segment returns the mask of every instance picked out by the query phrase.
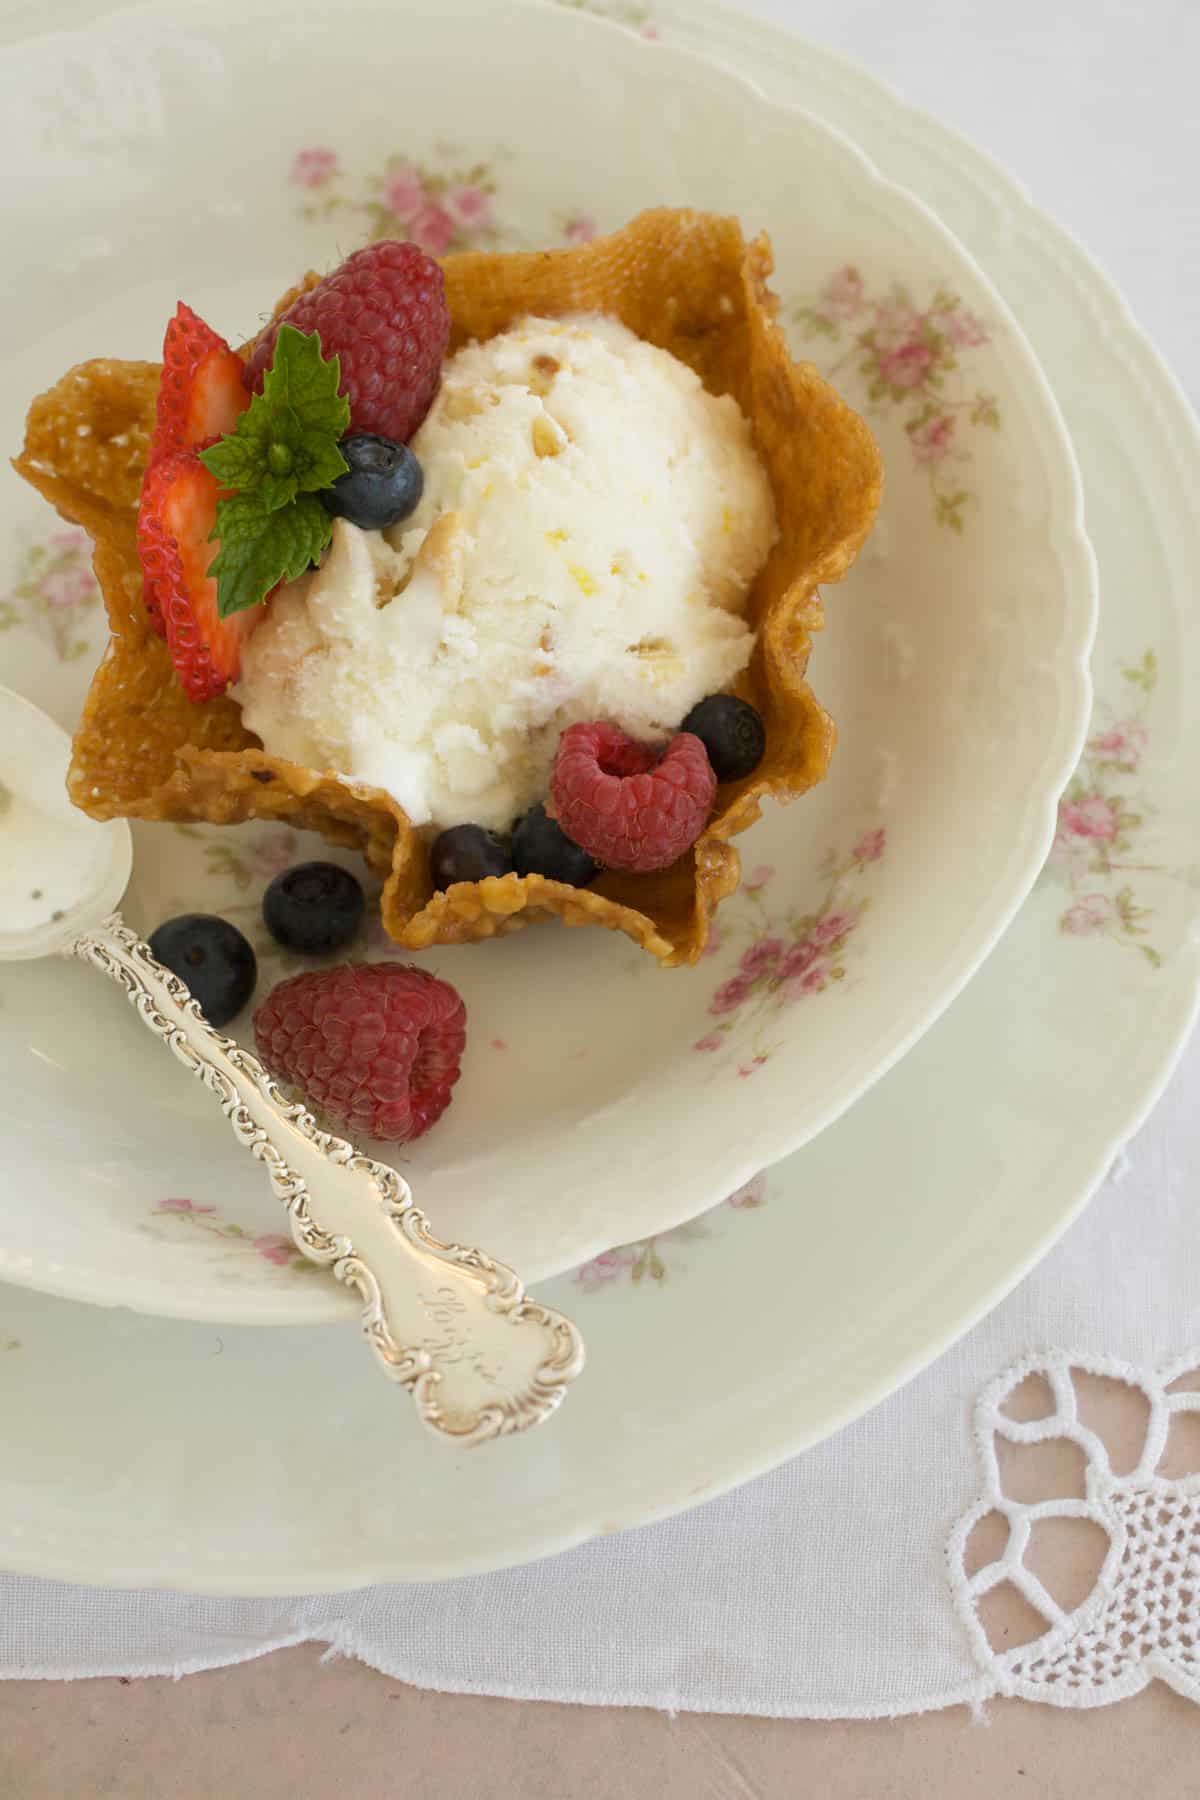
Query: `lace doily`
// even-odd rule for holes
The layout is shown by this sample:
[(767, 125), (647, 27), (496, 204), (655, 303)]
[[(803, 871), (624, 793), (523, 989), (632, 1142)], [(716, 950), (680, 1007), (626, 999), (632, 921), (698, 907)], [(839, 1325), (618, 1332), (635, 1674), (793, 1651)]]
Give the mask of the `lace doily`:
[[(980, 1498), (955, 1526), (947, 1548), (951, 1587), (975, 1657), (997, 1695), (1014, 1695), (1063, 1707), (1087, 1708), (1127, 1698), (1157, 1676), (1190, 1700), (1200, 1700), (1200, 1419), (1200, 1350), (1161, 1371), (1139, 1369), (1120, 1361), (1054, 1351), (1021, 1359), (987, 1388), (975, 1408), (975, 1440), (983, 1480)], [(1094, 1421), (1099, 1409), (1108, 1421), (1103, 1438)]]

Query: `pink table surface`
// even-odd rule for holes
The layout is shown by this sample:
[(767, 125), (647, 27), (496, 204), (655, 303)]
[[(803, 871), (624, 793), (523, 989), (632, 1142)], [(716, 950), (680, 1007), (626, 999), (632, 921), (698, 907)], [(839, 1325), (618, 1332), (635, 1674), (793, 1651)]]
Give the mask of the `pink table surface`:
[(1035, 1800), (1183, 1800), (1200, 1786), (1200, 1714), (1158, 1683), (1127, 1703), (1086, 1713), (997, 1701), (978, 1725), (961, 1708), (892, 1722), (800, 1722), (607, 1710), (447, 1696), (413, 1690), (351, 1662), (320, 1663), (318, 1648), (309, 1645), (236, 1668), (174, 1680), (9, 1683), (0, 1689), (0, 1794), (10, 1800), (307, 1800), (309, 1796), (403, 1796), (403, 1800), (773, 1800), (956, 1800), (1021, 1796)]

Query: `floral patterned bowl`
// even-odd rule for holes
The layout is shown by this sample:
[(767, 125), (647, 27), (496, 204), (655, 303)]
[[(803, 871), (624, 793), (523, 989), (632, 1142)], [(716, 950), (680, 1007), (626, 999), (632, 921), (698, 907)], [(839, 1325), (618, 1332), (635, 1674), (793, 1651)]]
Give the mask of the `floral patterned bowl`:
[[(4, 292), (4, 426), (15, 447), (28, 397), (84, 355), (151, 353), (180, 294), (235, 337), (295, 274), (382, 230), (439, 248), (472, 243), (526, 245), (582, 238), (659, 200), (725, 210), (773, 233), (783, 321), (878, 431), (889, 475), (879, 526), (850, 578), (826, 594), (828, 622), (809, 675), (840, 731), (827, 783), (741, 840), (747, 877), (698, 968), (666, 974), (607, 933), (525, 933), (487, 951), (443, 950), (425, 961), (461, 986), (472, 1019), (468, 1060), (452, 1112), (402, 1163), (440, 1232), (481, 1244), (535, 1279), (690, 1219), (837, 1117), (926, 1030), (990, 951), (1033, 881), (1054, 835), (1055, 804), (1084, 738), (1095, 583), (1074, 462), (1056, 406), (1014, 321), (976, 266), (925, 207), (881, 176), (848, 141), (694, 57), (556, 7), (524, 6), (519, 29), (487, 0), (452, 0), (399, 31), (381, 0), (315, 19), (280, 0), (215, 0), (200, 19), (176, 0), (154, 0), (53, 38), (28, 38), (5, 51), (0, 138), (24, 176), (15, 206), (29, 280)], [(292, 1256), (275, 1203), (204, 1104), (110, 996), (75, 968), (30, 966), (6, 974), (0, 1048), (10, 1147), (0, 1179), (0, 1276), (64, 1294), (186, 1316), (285, 1323), (343, 1316), (343, 1300)], [(81, 546), (6, 474), (6, 566), (0, 565), (5, 680), (71, 724), (100, 643), (100, 619)], [(140, 827), (128, 915), (142, 928), (184, 908), (225, 911), (258, 938), (264, 986), (284, 965), (258, 926), (258, 896), (272, 873), (312, 848), (283, 828)], [(1121, 829), (1088, 788), (1066, 820), (1075, 838)], [(639, 118), (639, 133), (613, 133), (616, 115)], [(32, 164), (21, 147), (34, 132), (45, 152)]]

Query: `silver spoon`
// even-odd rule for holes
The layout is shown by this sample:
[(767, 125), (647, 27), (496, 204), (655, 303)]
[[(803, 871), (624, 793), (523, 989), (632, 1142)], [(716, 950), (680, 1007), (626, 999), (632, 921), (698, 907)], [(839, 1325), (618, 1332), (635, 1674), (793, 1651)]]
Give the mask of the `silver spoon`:
[(585, 1361), (582, 1340), (570, 1319), (526, 1297), (514, 1271), (475, 1249), (439, 1242), (400, 1174), (320, 1129), (303, 1105), (290, 1102), (254, 1056), (210, 1026), (182, 980), (162, 967), (116, 909), (130, 877), (133, 845), (126, 821), (94, 822), (70, 805), (64, 785), (71, 747), (65, 733), (34, 705), (0, 686), (0, 961), (60, 954), (93, 964), (121, 986), (143, 1022), (215, 1096), (240, 1142), (265, 1165), (274, 1191), (287, 1208), (295, 1241), (305, 1255), (328, 1268), (362, 1298), (362, 1328), (385, 1373), (409, 1389), (424, 1425), (459, 1444), (474, 1444), (535, 1425), (555, 1410)]

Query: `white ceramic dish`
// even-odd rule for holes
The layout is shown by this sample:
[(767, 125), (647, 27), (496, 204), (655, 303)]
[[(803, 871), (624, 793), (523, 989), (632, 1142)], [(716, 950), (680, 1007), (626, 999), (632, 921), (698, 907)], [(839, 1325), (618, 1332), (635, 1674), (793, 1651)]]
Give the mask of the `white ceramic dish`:
[[(6, 1451), (0, 1469), (0, 1566), (78, 1580), (264, 1594), (447, 1575), (516, 1562), (691, 1505), (826, 1436), (914, 1373), (993, 1305), (1066, 1226), (1158, 1094), (1194, 1015), (1199, 988), (1200, 716), (1181, 701), (1200, 679), (1200, 626), (1192, 593), (1200, 549), (1200, 433), (1167, 373), (1097, 269), (990, 162), (866, 75), (804, 41), (688, 0), (657, 10), (660, 33), (732, 58), (773, 93), (811, 105), (944, 212), (1020, 312), (1080, 438), (1085, 482), (1106, 595), (1097, 652), (1098, 716), (1058, 858), (981, 974), (925, 1040), (841, 1122), (771, 1173), (760, 1207), (723, 1208), (674, 1237), (616, 1255), (547, 1290), (579, 1318), (591, 1346), (589, 1372), (549, 1431), (470, 1467), (423, 1444), (370, 1383), (357, 1382), (353, 1330), (261, 1331), (156, 1322), (9, 1291), (3, 1293), (0, 1368)], [(1127, 799), (1140, 871), (1079, 871), (1065, 852), (1099, 855), (1111, 840), (1080, 837), (1095, 795)], [(372, 1481), (346, 1484), (345, 1445), (371, 1459)], [(1113, 762), (1116, 731), (1133, 757)]]
[[(985, 957), (1034, 879), (1086, 721), (1095, 567), (1082, 531), (1078, 476), (1055, 404), (1010, 314), (969, 258), (921, 203), (881, 177), (847, 140), (692, 57), (549, 6), (509, 15), (482, 0), (408, 8), (402, 33), (388, 4), (315, 15), (284, 0), (218, 0), (202, 13), (160, 0), (4, 52), (0, 141), (14, 167), (35, 124), (43, 147), (13, 200), (29, 279), (5, 291), (3, 435), (16, 444), (27, 399), (77, 358), (102, 352), (152, 354), (178, 295), (237, 338), (306, 265), (330, 263), (372, 229), (409, 230), (437, 249), (452, 241), (547, 242), (619, 222), (650, 201), (694, 202), (773, 229), (783, 307), (799, 349), (820, 353), (873, 416), (889, 470), (880, 524), (851, 579), (828, 595), (829, 624), (811, 675), (842, 730), (831, 780), (743, 840), (746, 869), (776, 868), (723, 913), (719, 952), (695, 971), (665, 974), (622, 939), (550, 930), (426, 959), (463, 989), (471, 1017), (471, 1052), (451, 1116), (400, 1163), (440, 1233), (483, 1246), (534, 1279), (690, 1217), (832, 1121), (925, 1030)], [(0, 1053), (4, 1107), (25, 1125), (0, 1177), (0, 1273), (65, 1295), (191, 1317), (283, 1322), (336, 1317), (342, 1299), (299, 1266), (282, 1276), (274, 1203), (189, 1086), (144, 1043), (116, 997), (85, 990), (79, 970), (35, 968), (8, 974)], [(9, 565), (5, 678), (67, 722), (74, 717), (101, 630), (80, 557), (35, 500), (7, 476), (3, 502), (24, 566)], [(141, 829), (128, 915), (144, 931), (178, 910), (226, 910), (249, 922), (268, 874), (307, 848), (279, 829), (207, 832)], [(220, 1207), (221, 1228), (183, 1229), (171, 1207)], [(612, 131), (622, 108), (639, 133)], [(740, 963), (753, 941), (756, 979)]]

